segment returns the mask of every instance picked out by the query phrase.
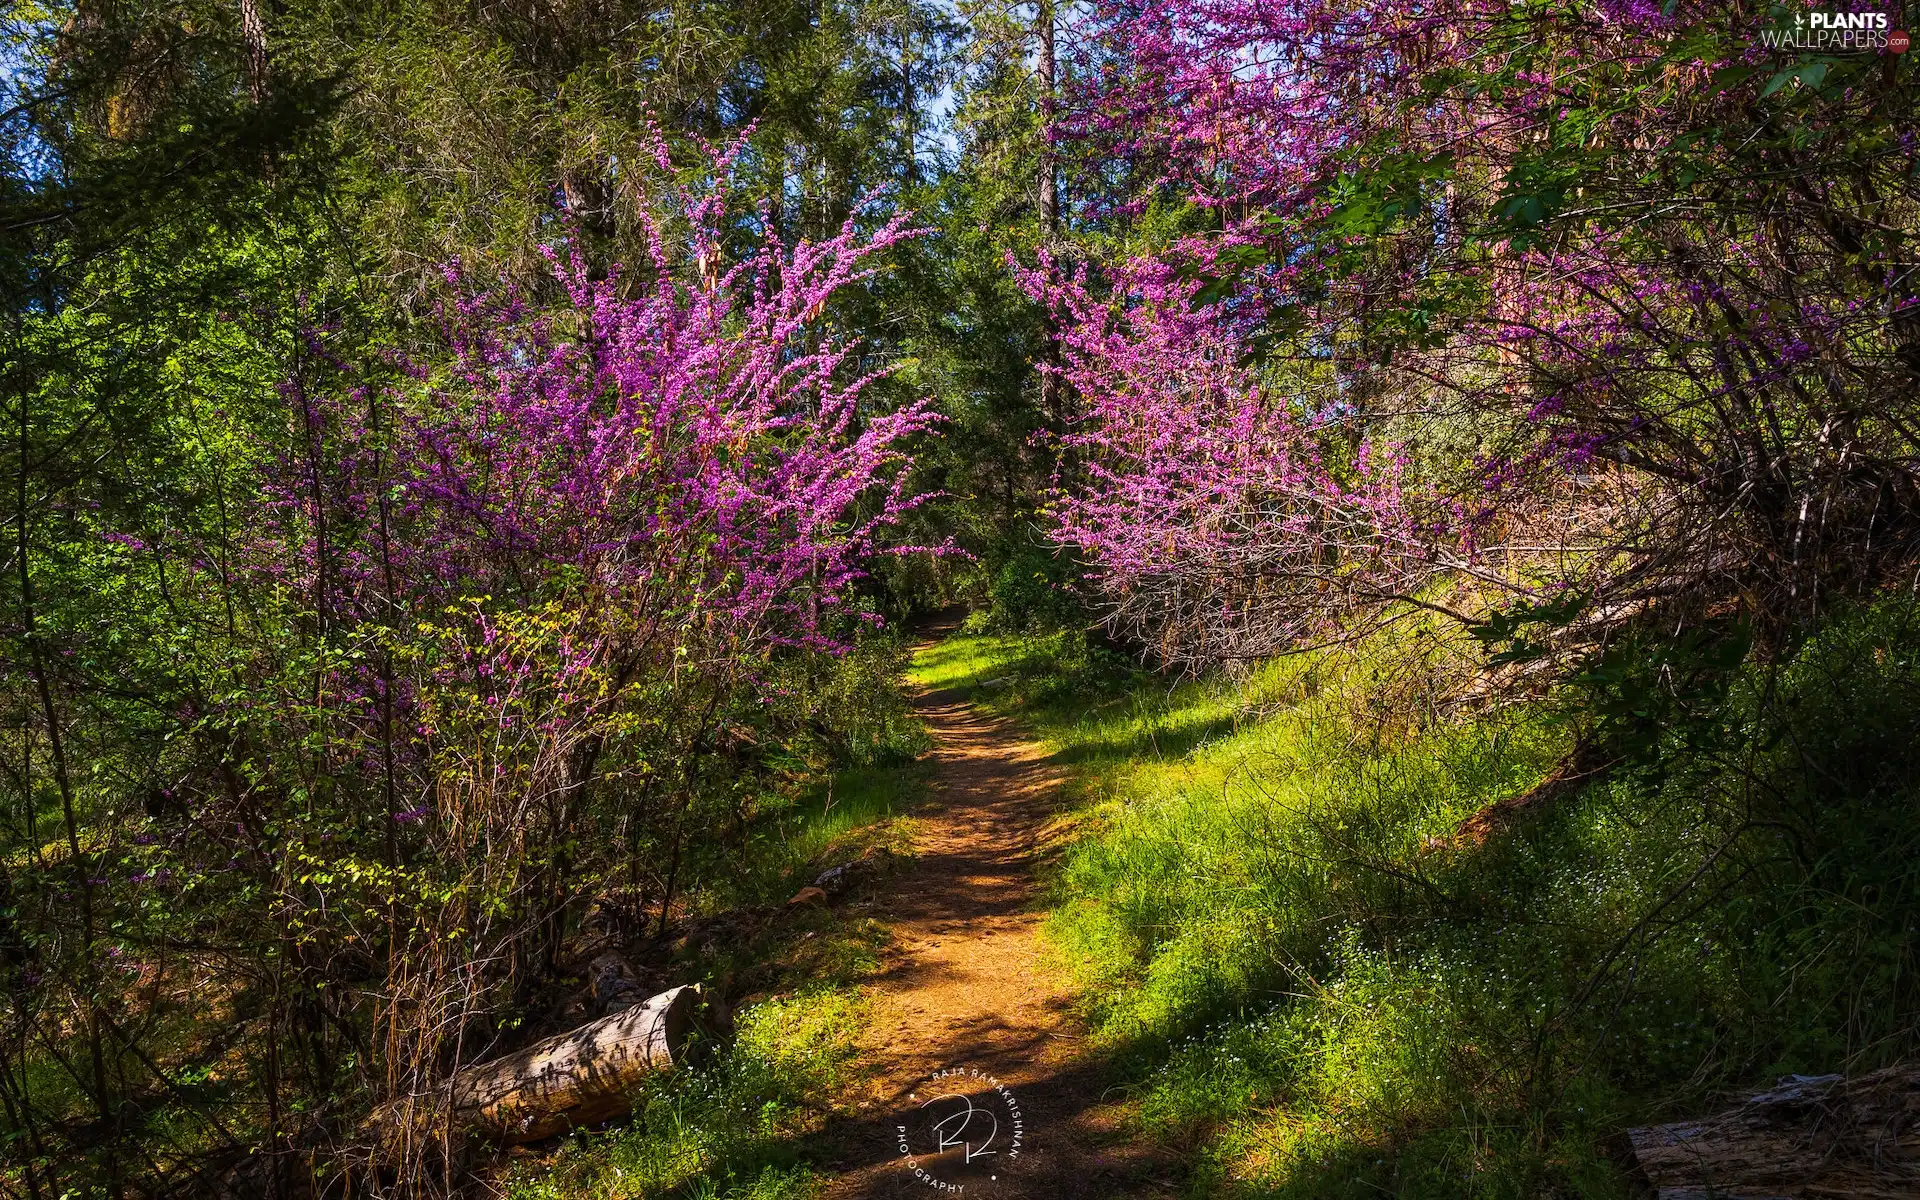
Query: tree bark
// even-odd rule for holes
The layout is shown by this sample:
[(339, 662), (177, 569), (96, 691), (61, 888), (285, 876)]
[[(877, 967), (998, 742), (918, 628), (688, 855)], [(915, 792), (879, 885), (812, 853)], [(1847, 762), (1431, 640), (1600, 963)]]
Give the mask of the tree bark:
[(462, 1070), (451, 1080), (451, 1104), (454, 1126), (476, 1129), (509, 1143), (534, 1141), (629, 1112), (632, 1093), (649, 1074), (675, 1067), (690, 1030), (699, 986), (687, 984), (512, 1054)]
[(1885, 1070), (1849, 1080), (1839, 1076), (1790, 1076), (1774, 1089), (1751, 1097), (1738, 1106), (1704, 1119), (1628, 1131), (1639, 1164), (1660, 1200), (1809, 1200), (1847, 1197), (1859, 1200), (1891, 1200), (1920, 1196), (1920, 1070), (1910, 1066)]
[[(1052, 251), (1057, 244), (1059, 229), (1058, 167), (1050, 135), (1056, 112), (1057, 82), (1056, 22), (1054, 0), (1035, 0), (1035, 32), (1037, 40), (1036, 70), (1041, 112), (1041, 135), (1037, 184), (1041, 247)], [(1040, 407), (1047, 420), (1058, 429), (1065, 419), (1061, 380), (1057, 376), (1060, 360), (1056, 322), (1050, 306), (1043, 315), (1040, 380)]]
[(1037, 39), (1036, 69), (1042, 120), (1042, 137), (1038, 181), (1039, 205), (1042, 239), (1050, 243), (1057, 234), (1059, 201), (1057, 187), (1057, 167), (1050, 138), (1056, 108), (1057, 86), (1057, 64), (1055, 10), (1053, 0), (1035, 0), (1035, 31)]
[(270, 61), (264, 24), (258, 0), (239, 0), (242, 34), (246, 49), (246, 71), (250, 96), (255, 105), (263, 103), (268, 98)]

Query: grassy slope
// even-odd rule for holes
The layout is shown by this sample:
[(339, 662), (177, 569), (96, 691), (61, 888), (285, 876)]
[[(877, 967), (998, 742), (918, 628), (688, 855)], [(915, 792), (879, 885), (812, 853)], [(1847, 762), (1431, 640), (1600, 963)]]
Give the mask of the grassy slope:
[(915, 664), (920, 681), (960, 687), (1052, 739), (1082, 788), (1081, 836), (1057, 875), (1052, 937), (1086, 989), (1098, 1037), (1135, 1090), (1141, 1131), (1188, 1150), (1194, 1193), (1315, 1197), (1627, 1195), (1619, 1132), (1631, 1123), (1699, 1109), (1725, 1091), (1785, 1072), (1864, 1068), (1910, 1052), (1916, 1005), (1912, 931), (1920, 922), (1913, 803), (1920, 774), (1920, 644), (1906, 612), (1889, 609), (1840, 621), (1777, 670), (1748, 669), (1706, 704), (1658, 718), (1659, 746), (1479, 844), (1454, 836), (1463, 818), (1542, 779), (1571, 741), (1560, 701), (1439, 720), (1430, 684), (1449, 670), (1444, 649), (1414, 632), (1350, 651), (1275, 663), (1237, 686), (1215, 681), (1169, 688), (1067, 638), (950, 640)]

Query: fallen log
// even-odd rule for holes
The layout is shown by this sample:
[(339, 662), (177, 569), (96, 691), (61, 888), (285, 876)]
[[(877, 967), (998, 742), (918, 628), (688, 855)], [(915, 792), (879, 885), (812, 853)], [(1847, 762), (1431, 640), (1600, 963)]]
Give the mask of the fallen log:
[(517, 1052), (458, 1071), (450, 1083), (451, 1110), (456, 1127), (475, 1129), (507, 1143), (534, 1141), (629, 1112), (633, 1092), (649, 1074), (676, 1066), (689, 1033), (699, 992), (698, 984), (678, 987)]
[(1640, 1166), (1660, 1200), (1907, 1200), (1920, 1194), (1920, 1069), (1909, 1066), (1889, 1069), (1850, 1079), (1838, 1075), (1786, 1077), (1774, 1088), (1750, 1097), (1736, 1107), (1703, 1119), (1630, 1130), (1628, 1136)]

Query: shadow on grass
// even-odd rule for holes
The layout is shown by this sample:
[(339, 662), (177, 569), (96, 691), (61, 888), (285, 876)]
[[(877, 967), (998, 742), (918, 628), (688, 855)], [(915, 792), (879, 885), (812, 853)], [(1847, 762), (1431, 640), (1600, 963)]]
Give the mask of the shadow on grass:
[(1090, 737), (1063, 748), (1054, 755), (1054, 760), (1065, 765), (1112, 765), (1143, 760), (1175, 760), (1184, 758), (1201, 748), (1238, 731), (1243, 723), (1233, 713), (1218, 716), (1149, 721), (1141, 727)]

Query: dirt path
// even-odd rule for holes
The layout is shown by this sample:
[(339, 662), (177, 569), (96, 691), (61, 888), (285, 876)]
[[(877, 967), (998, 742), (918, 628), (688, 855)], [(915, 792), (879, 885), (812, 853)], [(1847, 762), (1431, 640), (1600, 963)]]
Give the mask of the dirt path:
[(876, 1081), (861, 1108), (872, 1116), (831, 1131), (840, 1174), (827, 1189), (828, 1200), (947, 1194), (1073, 1200), (1166, 1194), (1163, 1165), (1127, 1145), (1102, 1097), (1106, 1086), (1099, 1065), (1083, 1056), (1066, 989), (1045, 968), (1038, 940), (1040, 898), (1035, 879), (1062, 777), (1041, 748), (949, 693), (934, 691), (915, 702), (936, 737), (938, 774), (933, 795), (915, 814), (923, 823), (913, 864), (890, 883), (877, 908), (895, 932), (894, 951), (882, 974), (863, 1059)]

